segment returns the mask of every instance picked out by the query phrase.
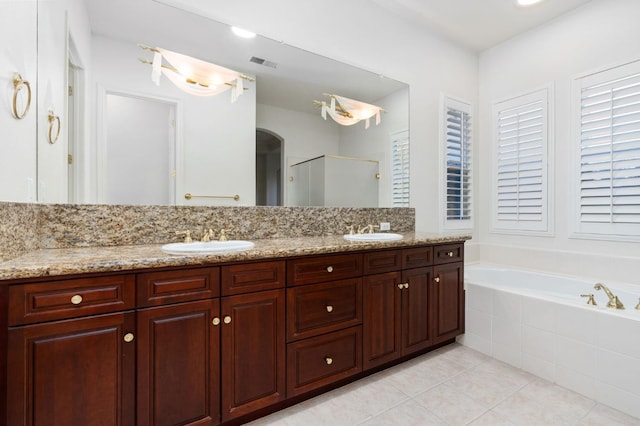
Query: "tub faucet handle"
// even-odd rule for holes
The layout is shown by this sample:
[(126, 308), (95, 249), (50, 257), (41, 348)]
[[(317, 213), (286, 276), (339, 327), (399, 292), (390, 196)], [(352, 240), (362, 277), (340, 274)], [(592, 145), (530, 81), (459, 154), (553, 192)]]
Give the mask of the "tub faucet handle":
[(583, 297), (588, 298), (587, 304), (590, 305), (597, 306), (597, 304), (594, 298), (594, 294), (582, 294), (579, 296)]

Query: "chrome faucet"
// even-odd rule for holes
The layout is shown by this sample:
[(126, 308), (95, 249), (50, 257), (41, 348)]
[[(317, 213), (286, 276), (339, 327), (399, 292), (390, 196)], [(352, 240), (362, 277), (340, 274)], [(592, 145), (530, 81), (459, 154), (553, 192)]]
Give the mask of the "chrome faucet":
[(600, 283), (596, 283), (594, 286), (595, 291), (596, 290), (603, 290), (606, 294), (609, 299), (609, 303), (608, 301), (607, 306), (608, 307), (616, 309), (625, 309), (624, 306), (617, 296), (613, 295), (613, 294), (604, 284)]

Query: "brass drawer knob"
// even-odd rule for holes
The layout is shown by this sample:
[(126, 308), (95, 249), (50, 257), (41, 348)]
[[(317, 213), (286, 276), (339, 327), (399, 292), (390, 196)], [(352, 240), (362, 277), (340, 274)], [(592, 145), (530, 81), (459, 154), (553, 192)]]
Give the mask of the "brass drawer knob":
[(231, 317), (229, 316), (225, 316), (223, 321), (224, 321), (225, 324), (230, 324), (231, 322)]
[(79, 305), (83, 300), (82, 296), (80, 295), (75, 295), (70, 299), (71, 303), (75, 305)]
[(409, 283), (404, 283), (404, 287), (405, 289), (409, 288)]
[(327, 305), (326, 308), (327, 312), (330, 313), (333, 311), (333, 306), (331, 305)]
[(215, 326), (219, 325), (221, 321), (220, 318), (216, 317), (214, 319), (213, 317), (212, 324)]
[(434, 280), (434, 282), (439, 283), (440, 281), (440, 277), (435, 277)]
[(448, 253), (447, 251), (447, 256), (449, 257), (453, 257), (454, 255), (455, 254), (451, 251), (449, 251)]
[(333, 272), (333, 268), (332, 266), (328, 266), (326, 269), (328, 273), (329, 271), (329, 273)]
[(403, 289), (404, 288), (404, 284), (402, 283), (398, 284), (397, 285), (399, 289)]
[(124, 336), (123, 340), (128, 343), (132, 342), (134, 339), (134, 334), (132, 333), (126, 333)]
[(331, 357), (327, 357), (326, 356), (325, 361), (327, 365), (331, 365), (333, 363), (333, 359)]

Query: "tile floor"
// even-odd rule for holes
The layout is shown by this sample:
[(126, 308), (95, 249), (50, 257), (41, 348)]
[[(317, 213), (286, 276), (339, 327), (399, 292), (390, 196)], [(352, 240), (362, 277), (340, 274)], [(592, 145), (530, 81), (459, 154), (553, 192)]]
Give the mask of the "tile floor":
[(272, 425), (312, 426), (317, 425), (347, 426), (358, 425), (547, 425), (640, 425), (640, 420), (618, 411), (456, 343), (444, 347), (415, 359), (250, 423), (251, 426)]

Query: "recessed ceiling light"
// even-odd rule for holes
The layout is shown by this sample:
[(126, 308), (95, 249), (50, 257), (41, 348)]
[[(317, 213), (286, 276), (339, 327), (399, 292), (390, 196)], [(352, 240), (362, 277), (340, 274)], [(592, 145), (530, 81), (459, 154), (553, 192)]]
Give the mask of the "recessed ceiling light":
[(538, 3), (542, 1), (543, 0), (517, 0), (516, 3), (520, 6), (530, 6)]
[(237, 27), (233, 26), (232, 25), (231, 29), (234, 34), (242, 38), (252, 38), (256, 37), (256, 33)]

